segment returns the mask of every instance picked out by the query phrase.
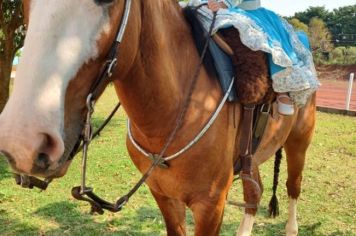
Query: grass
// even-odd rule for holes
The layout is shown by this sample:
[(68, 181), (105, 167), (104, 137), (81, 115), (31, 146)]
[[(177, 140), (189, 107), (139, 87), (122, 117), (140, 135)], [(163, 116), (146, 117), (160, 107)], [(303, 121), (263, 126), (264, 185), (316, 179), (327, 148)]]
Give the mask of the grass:
[[(123, 210), (119, 214), (107, 213), (102, 216), (93, 216), (89, 214), (89, 206), (73, 199), (70, 194), (70, 189), (80, 183), (80, 157), (77, 157), (66, 176), (54, 182), (45, 193), (35, 190), (26, 190), (16, 186), (5, 161), (0, 158), (0, 235), (165, 235), (165, 228), (163, 220), (157, 207), (146, 186), (142, 187)], [(303, 188), (298, 207), (298, 215), (300, 235), (314, 235), (318, 236), (327, 235), (356, 235), (356, 171), (356, 118), (318, 113), (318, 122), (314, 139), (309, 151), (304, 173)], [(126, 151), (125, 142), (126, 126), (125, 115), (121, 112), (103, 133), (101, 138), (95, 141), (90, 148), (88, 181), (100, 195), (108, 199), (115, 199), (126, 192), (139, 179), (140, 175), (131, 162)], [(273, 159), (262, 166), (261, 172), (265, 188), (264, 195), (254, 228), (253, 235), (284, 235), (284, 228), (287, 217), (287, 208), (288, 200), (284, 183), (286, 179), (286, 167), (285, 158), (282, 162), (279, 191), (280, 207), (280, 216), (275, 219), (268, 219), (266, 210), (271, 194), (271, 187), (273, 172)], [(227, 204), (221, 235), (234, 235), (242, 215), (242, 210)], [(114, 105), (116, 100), (111, 86), (96, 107), (95, 125), (99, 124)], [(242, 200), (240, 183), (236, 183), (231, 191), (230, 196), (234, 199)], [(189, 235), (193, 234), (193, 222), (191, 214), (187, 213)]]

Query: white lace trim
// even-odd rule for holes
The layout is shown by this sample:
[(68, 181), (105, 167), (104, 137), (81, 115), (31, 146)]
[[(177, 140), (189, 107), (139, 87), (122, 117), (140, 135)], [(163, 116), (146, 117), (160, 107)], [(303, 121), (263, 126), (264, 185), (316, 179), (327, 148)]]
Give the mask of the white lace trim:
[(307, 101), (309, 96), (315, 92), (321, 85), (317, 78), (317, 75), (314, 64), (312, 54), (309, 49), (307, 49), (301, 41), (300, 41), (293, 28), (286, 20), (282, 19), (281, 20), (284, 27), (288, 33), (295, 52), (297, 56), (300, 60), (300, 64), (293, 66), (273, 75), (273, 87), (275, 91), (280, 92), (289, 92), (292, 99), (299, 107), (303, 106)]
[[(274, 63), (283, 67), (288, 67), (292, 66), (292, 62), (281, 46), (279, 42), (272, 42), (272, 48), (269, 44), (268, 40), (269, 36), (250, 18), (244, 15), (237, 13), (232, 13), (227, 9), (220, 9), (218, 13), (213, 31), (213, 35), (220, 29), (228, 26), (232, 26), (240, 31), (240, 38), (243, 44), (248, 47), (252, 50), (257, 51), (263, 51), (271, 54)], [(199, 17), (203, 24), (206, 29), (209, 29), (213, 15), (211, 11), (205, 7), (201, 7), (199, 11), (200, 14)]]

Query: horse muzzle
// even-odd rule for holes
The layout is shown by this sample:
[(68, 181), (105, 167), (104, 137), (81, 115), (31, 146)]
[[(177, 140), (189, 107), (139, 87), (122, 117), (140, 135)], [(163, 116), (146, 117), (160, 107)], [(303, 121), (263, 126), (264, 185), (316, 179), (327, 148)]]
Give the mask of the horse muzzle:
[(15, 172), (31, 175), (46, 177), (56, 172), (60, 167), (60, 159), (64, 151), (64, 144), (61, 135), (59, 135), (50, 129), (47, 133), (45, 130), (36, 129), (32, 127), (26, 129), (16, 130), (16, 127), (6, 127), (5, 124), (0, 124), (0, 152), (4, 154), (12, 168)]

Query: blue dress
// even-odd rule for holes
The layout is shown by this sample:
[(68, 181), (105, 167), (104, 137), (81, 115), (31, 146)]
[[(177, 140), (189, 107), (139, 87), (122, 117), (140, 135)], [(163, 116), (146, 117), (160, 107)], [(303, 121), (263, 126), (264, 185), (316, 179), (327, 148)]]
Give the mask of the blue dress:
[[(261, 7), (259, 0), (222, 0), (229, 7), (226, 9), (221, 9), (218, 11), (213, 33), (223, 28), (234, 27), (239, 31), (241, 42), (252, 50), (257, 51), (263, 51), (267, 53), (269, 61), (273, 88), (278, 93), (288, 92), (294, 103), (300, 107), (305, 105), (310, 95), (315, 92), (320, 85), (318, 81), (308, 40), (306, 35), (301, 32), (295, 32), (292, 26), (285, 20), (272, 11)], [(199, 19), (208, 31), (214, 14), (206, 7), (199, 8)], [(188, 5), (197, 5), (208, 2), (207, 0), (191, 0)]]

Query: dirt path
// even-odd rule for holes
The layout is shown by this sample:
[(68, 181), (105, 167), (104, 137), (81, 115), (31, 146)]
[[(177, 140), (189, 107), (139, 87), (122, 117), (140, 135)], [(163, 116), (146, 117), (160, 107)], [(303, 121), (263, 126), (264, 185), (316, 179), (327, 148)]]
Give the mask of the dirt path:
[[(326, 107), (330, 108), (345, 109), (346, 107), (346, 99), (348, 87), (348, 82), (346, 81), (338, 81), (322, 80), (322, 85), (318, 91), (317, 92), (317, 106)], [(350, 106), (350, 110), (355, 111), (356, 111), (356, 79), (354, 82), (351, 99)]]
[[(320, 88), (317, 92), (317, 106), (323, 107), (340, 109), (344, 110), (346, 107), (346, 99), (348, 87), (348, 81), (350, 73), (354, 73), (356, 76), (356, 65), (342, 66), (334, 66), (321, 66), (317, 67), (318, 76), (322, 84)], [(355, 78), (353, 86), (351, 99), (350, 106), (350, 111), (356, 111), (356, 78)]]

